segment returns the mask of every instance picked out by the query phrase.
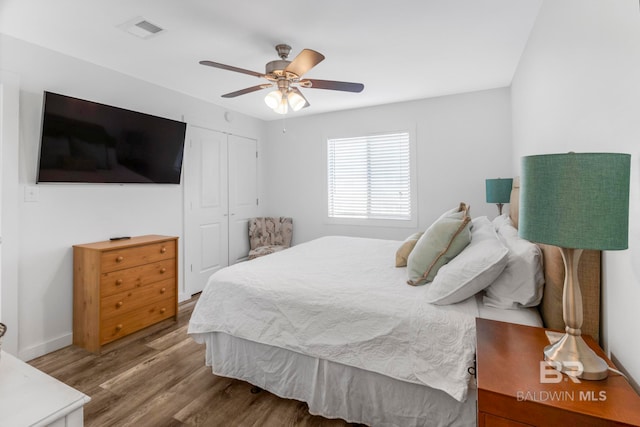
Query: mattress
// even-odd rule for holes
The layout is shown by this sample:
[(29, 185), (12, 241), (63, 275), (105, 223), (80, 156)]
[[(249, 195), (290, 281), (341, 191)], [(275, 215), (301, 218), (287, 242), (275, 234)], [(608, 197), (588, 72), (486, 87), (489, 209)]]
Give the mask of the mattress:
[(465, 402), (472, 377), (467, 370), (473, 365), (475, 349), (475, 318), (480, 315), (477, 301), (473, 298), (447, 306), (437, 306), (424, 302), (425, 287), (406, 286), (406, 269), (393, 267), (394, 256), (400, 242), (376, 239), (329, 236), (298, 245), (285, 251), (220, 270), (211, 277), (194, 310), (189, 326), (189, 332), (197, 342), (206, 342), (205, 334), (217, 332), (252, 342), (280, 348), (310, 357), (383, 375), (390, 378), (443, 391), (458, 401)]
[[(198, 340), (206, 345), (206, 365), (212, 367), (213, 374), (247, 381), (281, 397), (299, 400), (307, 403), (311, 414), (379, 427), (417, 427), (421, 426), (444, 427), (476, 427), (476, 389), (472, 380), (465, 402), (460, 402), (441, 390), (403, 381), (362, 369), (231, 336), (220, 332), (198, 334)], [(526, 308), (515, 310), (504, 310), (484, 306), (481, 297), (475, 299), (481, 317), (540, 327), (542, 323), (537, 308)]]

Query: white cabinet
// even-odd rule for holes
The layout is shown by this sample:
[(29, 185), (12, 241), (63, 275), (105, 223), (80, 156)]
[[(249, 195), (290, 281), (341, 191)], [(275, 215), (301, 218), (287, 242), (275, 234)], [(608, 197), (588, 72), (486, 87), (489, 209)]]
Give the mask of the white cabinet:
[(91, 400), (88, 396), (48, 375), (7, 353), (1, 351), (0, 360), (0, 426), (31, 426), (74, 427), (83, 426), (83, 406)]
[(188, 294), (194, 294), (202, 290), (209, 276), (219, 269), (244, 259), (249, 252), (248, 231), (248, 219), (258, 214), (257, 168), (257, 140), (194, 126), (188, 126), (183, 172), (184, 181), (185, 229), (184, 241), (185, 265), (185, 289)]

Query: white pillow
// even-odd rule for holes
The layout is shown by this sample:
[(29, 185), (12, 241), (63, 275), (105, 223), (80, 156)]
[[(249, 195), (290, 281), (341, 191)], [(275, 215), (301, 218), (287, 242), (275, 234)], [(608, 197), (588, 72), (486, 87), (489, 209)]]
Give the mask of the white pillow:
[(504, 225), (508, 225), (513, 226), (513, 222), (508, 214), (503, 214), (494, 218), (492, 222), (496, 230), (497, 230)]
[(519, 237), (517, 229), (510, 224), (502, 224), (498, 230), (498, 235), (509, 251), (507, 259), (507, 265), (501, 275), (487, 288), (483, 300), (486, 305), (499, 308), (513, 309), (523, 307), (530, 307), (537, 306), (542, 299), (544, 280), (544, 274), (542, 266), (542, 254), (540, 248), (533, 243)]
[(426, 298), (427, 302), (439, 305), (451, 304), (465, 300), (490, 285), (500, 274), (506, 266), (508, 250), (499, 240), (494, 227), (486, 216), (473, 219), (471, 233), (471, 242), (462, 252), (447, 264), (441, 267), (426, 292)]

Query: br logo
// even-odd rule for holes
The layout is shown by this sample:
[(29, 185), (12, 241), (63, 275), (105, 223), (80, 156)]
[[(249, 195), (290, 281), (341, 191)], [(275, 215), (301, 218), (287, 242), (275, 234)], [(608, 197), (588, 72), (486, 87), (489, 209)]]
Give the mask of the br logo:
[(578, 361), (568, 361), (564, 362), (550, 361), (540, 361), (540, 383), (559, 383), (563, 381), (563, 377), (562, 372), (566, 373), (568, 378), (574, 383), (581, 383), (578, 377), (583, 373), (584, 369), (582, 363)]

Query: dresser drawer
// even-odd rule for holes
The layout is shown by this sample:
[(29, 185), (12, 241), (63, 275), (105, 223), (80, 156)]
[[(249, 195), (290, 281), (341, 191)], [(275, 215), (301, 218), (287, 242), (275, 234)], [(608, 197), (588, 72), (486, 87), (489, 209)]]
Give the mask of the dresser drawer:
[(143, 286), (159, 281), (175, 277), (176, 267), (176, 259), (173, 258), (148, 264), (102, 274), (100, 282), (100, 294), (102, 298), (111, 295)]
[(101, 264), (103, 273), (114, 271), (137, 266), (158, 261), (175, 258), (176, 254), (176, 248), (174, 239), (163, 242), (126, 248), (122, 248), (103, 252), (101, 256)]
[(176, 312), (176, 298), (172, 297), (142, 307), (136, 310), (104, 320), (101, 324), (100, 338), (100, 344), (102, 345), (139, 330), (165, 319), (175, 316)]
[(129, 312), (149, 304), (171, 297), (175, 298), (176, 294), (175, 287), (175, 280), (171, 278), (165, 280), (153, 283), (148, 285), (127, 290), (101, 299), (101, 320), (104, 321), (109, 318)]

